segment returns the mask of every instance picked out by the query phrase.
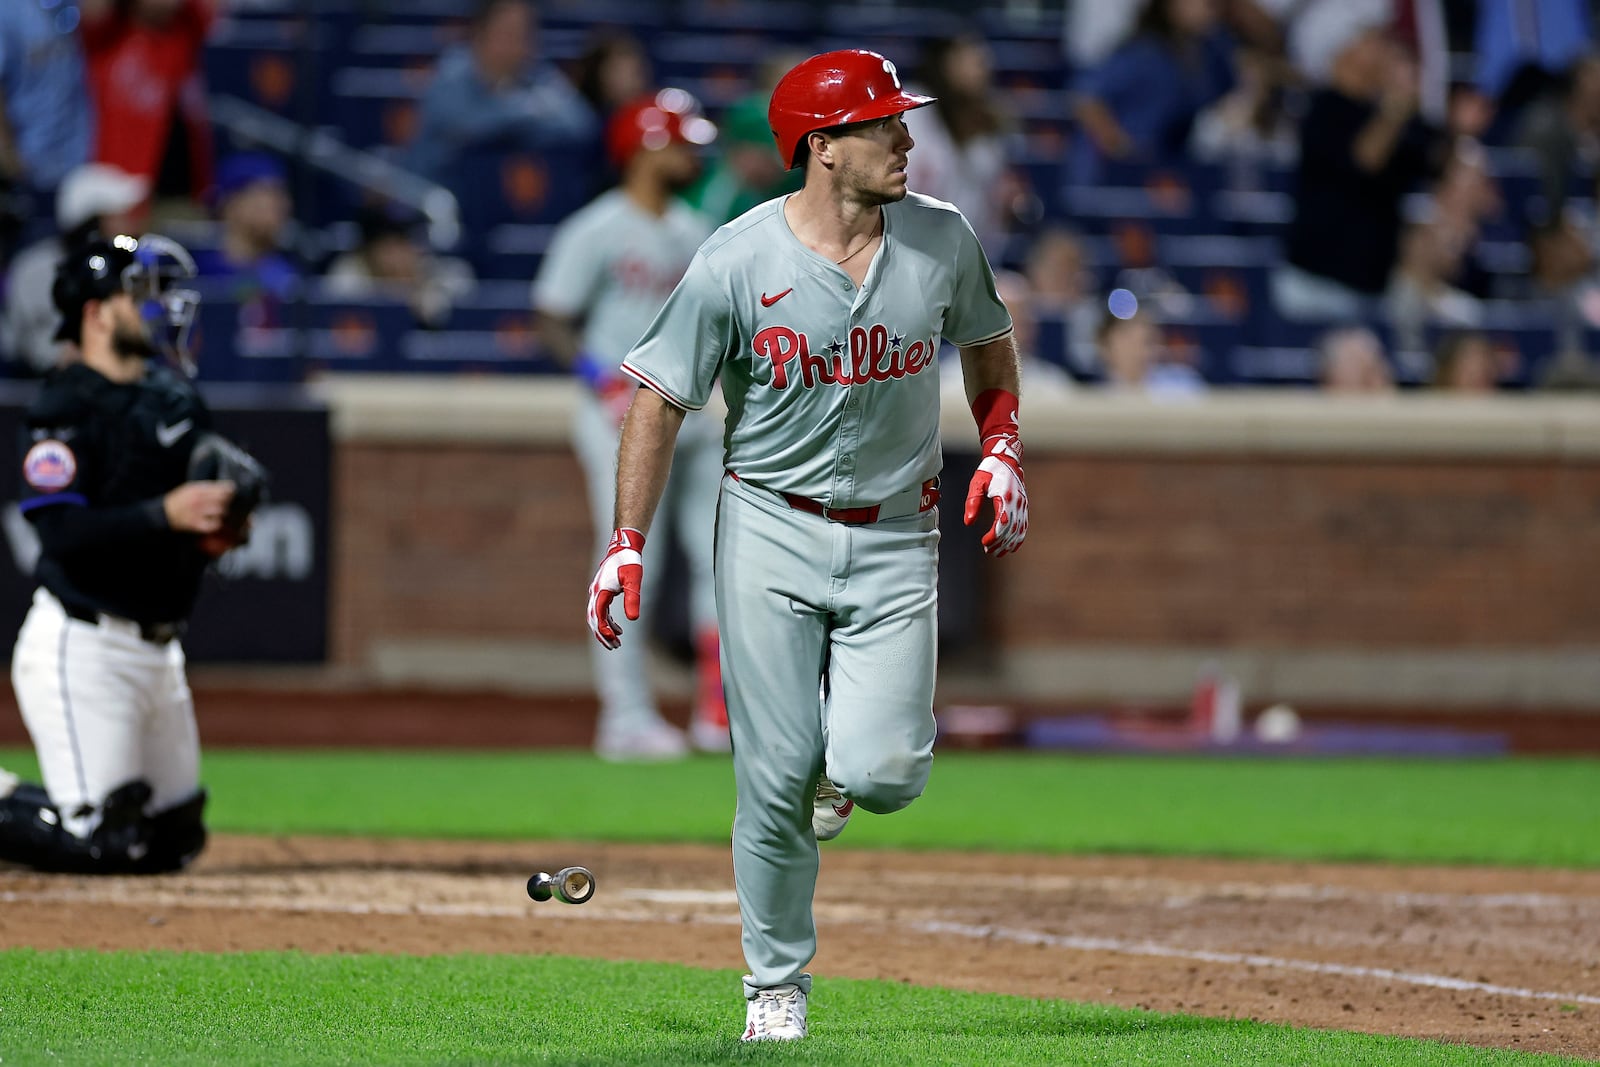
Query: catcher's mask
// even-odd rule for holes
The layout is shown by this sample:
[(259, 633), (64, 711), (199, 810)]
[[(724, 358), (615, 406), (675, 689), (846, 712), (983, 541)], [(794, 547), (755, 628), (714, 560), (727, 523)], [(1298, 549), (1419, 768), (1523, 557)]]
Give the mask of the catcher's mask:
[(197, 372), (188, 349), (189, 335), (200, 299), (198, 291), (181, 285), (198, 275), (192, 256), (176, 241), (155, 233), (138, 238), (125, 235), (92, 241), (70, 252), (58, 267), (52, 291), (53, 300), (63, 319), (55, 339), (80, 342), (82, 310), (89, 301), (103, 299), (121, 292), (130, 296), (151, 333), (151, 340), (158, 351), (188, 377)]

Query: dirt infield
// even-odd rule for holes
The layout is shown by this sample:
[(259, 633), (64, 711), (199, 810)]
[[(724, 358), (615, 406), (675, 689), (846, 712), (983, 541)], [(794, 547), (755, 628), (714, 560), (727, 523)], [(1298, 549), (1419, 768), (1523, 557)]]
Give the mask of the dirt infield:
[[(819, 905), (818, 995), (826, 996), (826, 977), (840, 975), (1417, 1037), (1600, 1058), (1600, 872), (1360, 866), (1083, 857), (825, 851)], [(531, 843), (521, 845), (222, 836), (191, 872), (170, 878), (89, 880), (0, 871), (0, 946), (419, 953), (472, 952), (555, 953), (732, 968), (741, 962), (730, 858), (722, 848)], [(533, 904), (523, 891), (529, 873), (583, 862), (595, 870), (599, 892), (588, 905)], [(736, 989), (730, 988), (729, 1027), (737, 1026)]]

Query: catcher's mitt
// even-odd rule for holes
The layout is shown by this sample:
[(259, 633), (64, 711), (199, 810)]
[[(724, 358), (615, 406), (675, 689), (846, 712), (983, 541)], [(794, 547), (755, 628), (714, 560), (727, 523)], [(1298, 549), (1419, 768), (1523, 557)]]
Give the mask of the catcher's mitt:
[(250, 519), (253, 512), (267, 497), (270, 477), (259, 461), (234, 443), (215, 433), (204, 433), (199, 436), (189, 459), (188, 479), (192, 481), (230, 481), (235, 487), (219, 531), (201, 537), (201, 548), (214, 558), (248, 540)]

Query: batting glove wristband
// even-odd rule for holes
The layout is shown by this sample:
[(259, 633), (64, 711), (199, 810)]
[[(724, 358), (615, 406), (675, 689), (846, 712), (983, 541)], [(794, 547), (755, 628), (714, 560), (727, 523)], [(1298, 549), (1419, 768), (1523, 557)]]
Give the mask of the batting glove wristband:
[(620, 647), (622, 628), (611, 619), (610, 608), (618, 593), (622, 594), (624, 614), (629, 621), (636, 621), (640, 616), (640, 590), (642, 578), (642, 554), (645, 538), (640, 531), (630, 528), (620, 528), (614, 532), (589, 591), (587, 615), (589, 628), (603, 646), (613, 650)]
[(1003, 390), (987, 390), (971, 405), (980, 429), (983, 456), (970, 484), (964, 511), (964, 524), (971, 525), (977, 520), (984, 498), (991, 500), (994, 514), (993, 523), (981, 540), (985, 552), (998, 558), (1016, 551), (1022, 544), (1028, 531), (1028, 501), (1022, 466), (1022, 448), (1018, 420), (1018, 401), (1015, 395)]

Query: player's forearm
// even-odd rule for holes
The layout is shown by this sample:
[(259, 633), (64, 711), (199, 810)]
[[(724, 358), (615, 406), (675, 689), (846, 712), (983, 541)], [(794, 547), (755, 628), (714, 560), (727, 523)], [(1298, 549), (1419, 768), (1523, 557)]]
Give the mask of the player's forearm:
[(169, 529), (161, 498), (157, 497), (138, 504), (108, 508), (91, 508), (64, 504), (42, 508), (29, 514), (39, 535), (42, 549), (50, 555), (63, 555), (116, 544), (130, 537)]
[(536, 319), (536, 328), (541, 344), (552, 357), (565, 368), (573, 368), (580, 352), (580, 335), (577, 320), (540, 311)]
[(989, 390), (1000, 390), (1020, 397), (1020, 361), (1013, 337), (1008, 335), (995, 341), (986, 344), (960, 349), (965, 392), (970, 405)]
[(637, 391), (624, 423), (618, 455), (615, 521), (616, 529), (628, 528), (648, 532), (670, 471), (675, 440), (687, 412), (669, 403), (652, 389), (641, 387)]

